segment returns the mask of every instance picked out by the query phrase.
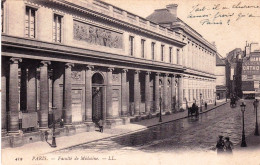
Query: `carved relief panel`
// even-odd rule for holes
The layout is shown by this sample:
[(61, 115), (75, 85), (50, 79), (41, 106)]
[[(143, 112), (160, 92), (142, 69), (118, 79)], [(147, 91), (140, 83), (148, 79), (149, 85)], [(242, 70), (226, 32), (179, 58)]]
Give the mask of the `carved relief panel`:
[(113, 48), (122, 49), (122, 43), (123, 35), (120, 33), (110, 30), (99, 27), (85, 23), (78, 21), (74, 20), (73, 25), (73, 37), (75, 40), (82, 41), (92, 44), (97, 45)]

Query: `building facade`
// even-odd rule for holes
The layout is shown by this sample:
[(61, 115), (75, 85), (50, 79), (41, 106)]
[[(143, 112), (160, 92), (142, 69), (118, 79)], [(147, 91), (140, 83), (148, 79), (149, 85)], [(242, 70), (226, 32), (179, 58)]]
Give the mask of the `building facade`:
[(211, 103), (215, 100), (216, 94), (216, 78), (215, 74), (216, 64), (216, 57), (217, 51), (214, 43), (210, 43), (202, 37), (199, 33), (184, 22), (177, 16), (177, 4), (171, 4), (166, 6), (166, 8), (156, 10), (150, 15), (146, 18), (149, 20), (157, 23), (172, 30), (182, 37), (182, 41), (186, 43), (182, 50), (183, 50), (182, 60), (181, 63), (185, 70), (184, 72), (183, 89), (184, 98), (186, 103), (190, 106), (194, 101), (198, 103), (200, 107), (201, 102), (206, 102)]
[(44, 132), (58, 119), (63, 120), (64, 127), (59, 128), (59, 136), (70, 135), (75, 133), (93, 130), (94, 124), (100, 120), (105, 122), (106, 127), (122, 124), (127, 124), (131, 118), (157, 114), (161, 109), (163, 113), (169, 113), (184, 109), (196, 99), (213, 102), (215, 89), (215, 75), (214, 71), (216, 48), (184, 23), (174, 25), (169, 28), (143, 18), (101, 1), (63, 0), (39, 1), (32, 0), (18, 1), (7, 0), (2, 2), (2, 62), (1, 66), (2, 98), (2, 146), (6, 147), (10, 146), (15, 147), (27, 143), (43, 140)]
[(222, 99), (226, 98), (227, 90), (226, 83), (226, 79), (225, 72), (226, 74), (225, 68), (226, 70), (225, 59), (219, 54), (217, 54), (216, 59), (216, 73), (215, 71), (216, 75), (216, 91), (217, 99)]

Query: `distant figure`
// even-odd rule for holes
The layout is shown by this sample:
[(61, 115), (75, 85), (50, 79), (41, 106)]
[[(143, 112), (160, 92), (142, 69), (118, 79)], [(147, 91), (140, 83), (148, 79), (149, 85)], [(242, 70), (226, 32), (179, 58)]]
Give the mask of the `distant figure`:
[(207, 109), (207, 102), (205, 102), (205, 109)]
[(61, 117), (60, 123), (60, 127), (63, 127), (64, 125), (64, 121)]
[(224, 138), (227, 140), (224, 142), (224, 144), (226, 152), (227, 153), (232, 154), (233, 144), (229, 139), (229, 137)]
[(47, 143), (48, 140), (48, 135), (49, 135), (48, 131), (45, 131), (44, 133), (45, 135), (45, 139)]
[(224, 148), (225, 144), (223, 138), (224, 137), (220, 135), (219, 137), (219, 141), (218, 139), (216, 147), (217, 149), (217, 154), (220, 154), (224, 152)]
[(99, 120), (98, 124), (99, 130), (102, 134), (103, 132), (103, 121), (101, 120)]

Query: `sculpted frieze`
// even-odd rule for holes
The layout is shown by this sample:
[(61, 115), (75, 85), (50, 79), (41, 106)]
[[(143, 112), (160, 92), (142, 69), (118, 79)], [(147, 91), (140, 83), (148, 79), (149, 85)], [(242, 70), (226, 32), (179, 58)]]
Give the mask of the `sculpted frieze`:
[(74, 20), (73, 27), (73, 29), (74, 39), (80, 41), (84, 41), (91, 44), (103, 46), (113, 48), (122, 49), (122, 34), (109, 30), (91, 25), (89, 25), (89, 24), (77, 21)]

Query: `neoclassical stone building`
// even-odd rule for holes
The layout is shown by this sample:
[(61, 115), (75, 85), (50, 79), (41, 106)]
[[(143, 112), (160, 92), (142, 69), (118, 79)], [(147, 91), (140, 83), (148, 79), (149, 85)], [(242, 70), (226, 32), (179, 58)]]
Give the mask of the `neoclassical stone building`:
[[(28, 0), (20, 1), (4, 0), (2, 4), (2, 62), (1, 66), (2, 72), (1, 78), (2, 86), (2, 147), (10, 146), (14, 147), (27, 143), (42, 140), (44, 132), (53, 122), (53, 118), (64, 120), (64, 127), (58, 129), (59, 135), (69, 135), (80, 132), (93, 130), (94, 123), (102, 119), (108, 127), (119, 124), (127, 124), (130, 118), (138, 116), (155, 115), (160, 111), (160, 104), (163, 114), (177, 111), (181, 108), (186, 109), (193, 101), (203, 99), (209, 102), (214, 100), (215, 84), (215, 77), (214, 73), (216, 48), (205, 40), (202, 36), (183, 22), (174, 24), (170, 27), (166, 27), (155, 21), (151, 21), (101, 1), (73, 0), (48, 0), (44, 1)], [(165, 10), (171, 11), (171, 8)]]

